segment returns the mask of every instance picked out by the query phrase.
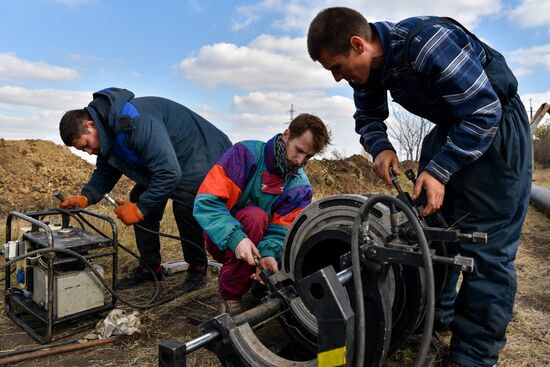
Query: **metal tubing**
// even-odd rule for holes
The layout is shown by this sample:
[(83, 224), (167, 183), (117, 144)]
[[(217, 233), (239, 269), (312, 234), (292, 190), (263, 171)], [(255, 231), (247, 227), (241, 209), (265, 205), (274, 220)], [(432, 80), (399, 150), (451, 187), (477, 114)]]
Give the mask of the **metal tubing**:
[(186, 343), (185, 342), (185, 347), (186, 353), (190, 353), (206, 345), (212, 341), (216, 340), (221, 334), (219, 330), (215, 330), (200, 336)]
[(350, 267), (337, 273), (337, 275), (339, 282), (343, 285), (347, 284), (352, 278), (353, 275), (352, 268)]
[(550, 189), (545, 188), (541, 186), (533, 184), (531, 190), (531, 203), (538, 209), (550, 217)]

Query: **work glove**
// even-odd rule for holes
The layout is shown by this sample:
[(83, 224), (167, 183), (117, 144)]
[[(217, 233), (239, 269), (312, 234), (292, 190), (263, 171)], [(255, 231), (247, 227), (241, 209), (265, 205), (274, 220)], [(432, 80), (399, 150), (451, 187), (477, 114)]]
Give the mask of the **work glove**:
[(86, 196), (82, 195), (73, 195), (69, 196), (63, 201), (59, 204), (59, 207), (64, 209), (73, 208), (86, 208), (88, 205), (88, 200)]
[(118, 218), (126, 225), (131, 225), (139, 222), (144, 219), (143, 213), (139, 209), (136, 203), (131, 202), (117, 199), (116, 202), (119, 206), (114, 209), (114, 211)]

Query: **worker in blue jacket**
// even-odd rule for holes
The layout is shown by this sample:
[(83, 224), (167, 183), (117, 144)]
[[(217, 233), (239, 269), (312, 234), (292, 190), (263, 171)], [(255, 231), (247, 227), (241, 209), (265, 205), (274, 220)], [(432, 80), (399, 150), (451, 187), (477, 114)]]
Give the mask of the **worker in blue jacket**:
[[(96, 168), (79, 195), (70, 196), (59, 205), (63, 208), (74, 207), (84, 208), (101, 200), (104, 194), (110, 192), (123, 174), (136, 183), (130, 194), (129, 201), (117, 200), (119, 205), (115, 210), (117, 217), (127, 225), (139, 223), (141, 227), (158, 232), (168, 198), (173, 200), (173, 211), (180, 235), (185, 241), (181, 241), (185, 259), (189, 264), (188, 274), (184, 284), (184, 290), (194, 289), (203, 284), (206, 272), (206, 261), (201, 228), (193, 217), (193, 203), (200, 184), (210, 169), (231, 145), (226, 135), (205, 119), (181, 104), (159, 97), (145, 97), (135, 98), (133, 93), (125, 89), (109, 88), (94, 93), (92, 102), (83, 109), (68, 111), (62, 118), (59, 126), (61, 138), (66, 145), (97, 156)], [(135, 226), (135, 235), (141, 261), (153, 269), (158, 279), (164, 279), (161, 261), (159, 236)], [(154, 278), (141, 263), (130, 275), (118, 282), (119, 288), (127, 288)]]
[(517, 81), (502, 55), (484, 43), (457, 22), (449, 18), (429, 17), (414, 17), (395, 23), (385, 22), (369, 23), (357, 10), (341, 7), (324, 9), (311, 22), (307, 38), (309, 56), (331, 72), (336, 81), (347, 80), (354, 91), (355, 113), (355, 128), (364, 147), (374, 158), (373, 171), (391, 185), (389, 169), (399, 172), (399, 162), (394, 148), (388, 139), (385, 121), (388, 117), (387, 93), (408, 111), (432, 122), (436, 125), (423, 141), (418, 178), (412, 196), (417, 199), (423, 189), (426, 193), (427, 201), (422, 214), (428, 216), (440, 208), (449, 222), (466, 232), (487, 232), (489, 242), (482, 246), (463, 239), (454, 250), (475, 260), (474, 273), (464, 273), (458, 297), (455, 291), (457, 272), (452, 272), (436, 313), (437, 326), (443, 329), (449, 327), (453, 334), (449, 351), (448, 366), (492, 366), (497, 362), (499, 352), (506, 342), (505, 331), (512, 314), (516, 285), (514, 261), (529, 201), (531, 178), (531, 139), (526, 111), (517, 94)]

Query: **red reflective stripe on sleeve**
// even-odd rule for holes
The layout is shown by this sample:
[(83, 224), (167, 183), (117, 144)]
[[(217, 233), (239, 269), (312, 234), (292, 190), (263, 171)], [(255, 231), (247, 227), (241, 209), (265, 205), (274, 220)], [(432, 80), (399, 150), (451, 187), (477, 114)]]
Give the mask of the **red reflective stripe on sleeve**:
[(209, 194), (217, 196), (226, 202), (226, 207), (230, 210), (234, 206), (241, 194), (241, 190), (227, 175), (223, 167), (217, 164), (209, 171), (198, 191), (197, 195), (202, 194)]
[(277, 213), (275, 213), (272, 219), (271, 223), (285, 226), (289, 227), (295, 219), (299, 213), (304, 209), (302, 208), (298, 208), (283, 216)]

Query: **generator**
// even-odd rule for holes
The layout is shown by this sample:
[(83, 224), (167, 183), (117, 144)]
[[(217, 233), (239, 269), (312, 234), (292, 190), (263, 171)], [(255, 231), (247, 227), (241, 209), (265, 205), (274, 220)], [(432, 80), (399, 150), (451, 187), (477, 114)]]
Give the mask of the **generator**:
[[(111, 218), (83, 209), (52, 209), (44, 211), (27, 213), (13, 211), (8, 214), (6, 221), (6, 241), (2, 248), (5, 261), (20, 259), (5, 267), (5, 313), (9, 317), (39, 343), (45, 344), (55, 340), (59, 330), (67, 330), (79, 320), (103, 313), (115, 307), (116, 297), (107, 293), (101, 279), (108, 273), (110, 277), (107, 285), (116, 290), (118, 254), (118, 234), (116, 224)], [(15, 218), (26, 223), (27, 227), (12, 228)], [(110, 235), (106, 235), (97, 227), (106, 227), (110, 228)], [(20, 237), (14, 240), (10, 237), (19, 230)]]

